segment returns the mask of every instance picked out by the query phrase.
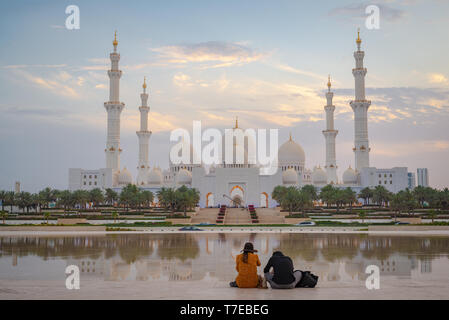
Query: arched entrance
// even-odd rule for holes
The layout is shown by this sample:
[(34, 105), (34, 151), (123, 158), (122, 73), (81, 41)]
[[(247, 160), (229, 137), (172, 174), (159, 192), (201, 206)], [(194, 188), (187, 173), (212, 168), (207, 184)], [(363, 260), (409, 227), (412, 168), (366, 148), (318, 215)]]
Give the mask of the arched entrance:
[(269, 208), (268, 207), (268, 194), (266, 192), (262, 192), (261, 195), (260, 202), (260, 206), (263, 207)]
[(210, 191), (206, 196), (206, 207), (213, 207), (215, 205), (214, 202), (214, 196)]
[(236, 206), (238, 207), (243, 206), (244, 192), (242, 187), (237, 185), (232, 188), (230, 192), (230, 197), (233, 201), (231, 202), (231, 206)]

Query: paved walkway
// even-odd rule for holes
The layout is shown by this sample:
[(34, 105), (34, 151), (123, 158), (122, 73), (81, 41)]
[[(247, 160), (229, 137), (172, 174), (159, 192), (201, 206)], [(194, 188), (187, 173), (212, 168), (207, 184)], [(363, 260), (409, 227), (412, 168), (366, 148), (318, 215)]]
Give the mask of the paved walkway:
[(147, 299), (206, 300), (210, 299), (241, 300), (284, 299), (292, 300), (321, 299), (449, 299), (449, 282), (445, 282), (440, 279), (421, 281), (402, 279), (381, 283), (380, 290), (369, 290), (365, 288), (363, 280), (357, 283), (331, 282), (325, 282), (314, 289), (300, 288), (288, 290), (258, 289), (247, 289), (229, 288), (227, 282), (211, 279), (196, 281), (122, 281), (118, 282), (112, 281), (90, 280), (86, 281), (81, 280), (79, 290), (68, 290), (65, 286), (65, 280), (51, 281), (0, 280), (0, 299)]

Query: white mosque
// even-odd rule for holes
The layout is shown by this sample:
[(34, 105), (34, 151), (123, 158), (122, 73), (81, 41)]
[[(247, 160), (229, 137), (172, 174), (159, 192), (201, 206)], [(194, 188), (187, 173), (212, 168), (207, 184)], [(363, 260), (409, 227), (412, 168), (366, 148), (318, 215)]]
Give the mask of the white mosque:
[[(94, 170), (75, 168), (69, 169), (69, 190), (101, 188), (111, 188), (117, 191), (129, 184), (136, 184), (140, 188), (151, 191), (155, 194), (161, 187), (178, 187), (183, 185), (198, 189), (201, 196), (199, 207), (209, 207), (224, 204), (230, 205), (235, 199), (245, 205), (253, 205), (257, 207), (275, 207), (278, 203), (270, 197), (272, 192), (277, 185), (292, 186), (314, 185), (319, 189), (328, 184), (343, 188), (349, 187), (358, 192), (363, 188), (381, 185), (393, 193), (409, 187), (409, 176), (407, 167), (397, 167), (386, 169), (371, 167), (369, 159), (370, 149), (368, 135), (368, 109), (371, 103), (365, 96), (365, 78), (367, 71), (363, 64), (364, 53), (361, 49), (361, 41), (359, 33), (356, 40), (357, 49), (354, 53), (355, 67), (352, 71), (355, 81), (355, 99), (349, 103), (354, 113), (354, 142), (355, 166), (347, 168), (339, 179), (337, 174), (336, 145), (335, 141), (338, 133), (334, 126), (334, 113), (335, 107), (332, 103), (333, 96), (330, 79), (327, 84), (328, 88), (326, 95), (327, 103), (324, 108), (326, 115), (326, 129), (322, 131), (325, 138), (325, 167), (316, 166), (311, 170), (306, 167), (306, 158), (303, 147), (291, 137), (278, 148), (278, 171), (274, 174), (264, 174), (259, 166), (248, 161), (248, 145), (244, 147), (245, 155), (243, 163), (226, 163), (210, 166), (202, 164), (182, 163), (174, 164), (169, 160), (169, 168), (164, 170), (158, 167), (150, 168), (149, 161), (149, 140), (151, 136), (148, 126), (148, 118), (149, 112), (147, 86), (145, 79), (141, 95), (140, 118), (140, 130), (136, 132), (139, 143), (138, 171), (136, 179), (132, 178), (131, 172), (120, 164), (120, 115), (126, 105), (119, 98), (120, 79), (123, 72), (119, 68), (120, 55), (117, 51), (118, 42), (115, 35), (113, 43), (114, 51), (110, 54), (111, 68), (108, 72), (110, 80), (110, 88), (109, 101), (103, 103), (108, 115), (106, 149), (106, 168)], [(185, 150), (190, 150), (191, 161), (195, 150), (188, 144)], [(242, 130), (236, 121), (233, 131)]]

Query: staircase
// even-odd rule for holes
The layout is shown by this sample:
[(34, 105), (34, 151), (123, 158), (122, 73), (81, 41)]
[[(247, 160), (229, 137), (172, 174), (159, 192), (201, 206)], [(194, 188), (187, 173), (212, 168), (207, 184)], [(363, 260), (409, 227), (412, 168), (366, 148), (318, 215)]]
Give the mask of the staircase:
[(279, 212), (274, 209), (266, 208), (257, 208), (256, 210), (259, 222), (259, 224), (285, 224), (285, 218)]
[(224, 224), (228, 225), (231, 224), (252, 224), (252, 223), (249, 212), (245, 209), (239, 208), (228, 208), (226, 212), (226, 215), (224, 220)]
[[(227, 208), (226, 213), (223, 224), (253, 224), (249, 213), (246, 209), (238, 208)], [(285, 224), (285, 218), (279, 212), (274, 209), (266, 208), (256, 208), (256, 212), (259, 220), (259, 224)], [(205, 223), (216, 224), (217, 216), (219, 209), (217, 208), (202, 208), (196, 215), (191, 218), (191, 223), (196, 224)]]
[(194, 224), (206, 223), (215, 224), (216, 222), (217, 214), (219, 209), (217, 208), (203, 208), (205, 209), (200, 209), (198, 213), (194, 216), (191, 219), (191, 223)]

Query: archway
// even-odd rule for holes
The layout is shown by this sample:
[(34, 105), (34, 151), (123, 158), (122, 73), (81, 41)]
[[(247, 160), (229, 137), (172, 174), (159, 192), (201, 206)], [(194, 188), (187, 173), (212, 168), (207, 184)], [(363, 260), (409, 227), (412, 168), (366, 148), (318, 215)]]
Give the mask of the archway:
[(239, 195), (235, 195), (232, 199), (233, 200), (233, 204), (237, 207), (241, 207), (242, 205), (243, 200), (242, 199)]
[(206, 207), (213, 207), (215, 205), (214, 200), (214, 196), (210, 191), (206, 196)]
[(243, 188), (240, 186), (237, 185), (233, 187), (230, 192), (230, 198), (234, 201), (230, 203), (232, 204), (230, 205), (235, 205), (239, 207), (243, 205), (244, 193)]
[(268, 194), (266, 192), (262, 192), (261, 195), (260, 202), (260, 206), (263, 207), (269, 208), (268, 207)]

